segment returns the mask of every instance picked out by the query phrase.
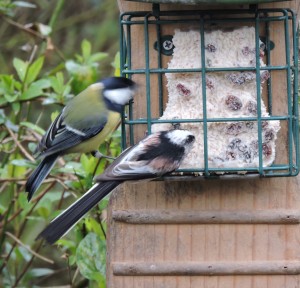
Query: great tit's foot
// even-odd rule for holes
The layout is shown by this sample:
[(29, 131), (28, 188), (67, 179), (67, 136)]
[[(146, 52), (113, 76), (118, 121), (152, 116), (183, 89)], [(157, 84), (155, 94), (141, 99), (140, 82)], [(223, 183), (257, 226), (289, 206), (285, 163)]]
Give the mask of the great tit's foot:
[(110, 156), (104, 155), (98, 151), (96, 150), (94, 151), (92, 151), (91, 154), (92, 156), (99, 159), (104, 158), (108, 159), (115, 160), (116, 158)]
[[(181, 123), (172, 123), (172, 126), (174, 130), (179, 129), (181, 129)], [(176, 116), (171, 119), (174, 120), (172, 119), (176, 120), (180, 118)]]

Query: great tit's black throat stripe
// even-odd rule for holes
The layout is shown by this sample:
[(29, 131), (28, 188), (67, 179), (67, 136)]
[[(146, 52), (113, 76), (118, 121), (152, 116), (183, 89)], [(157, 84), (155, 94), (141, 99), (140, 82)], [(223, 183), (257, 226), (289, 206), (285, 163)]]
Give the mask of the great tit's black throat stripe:
[(123, 107), (124, 107), (123, 105), (111, 102), (110, 100), (105, 97), (104, 96), (104, 101), (107, 108), (109, 110), (120, 113), (123, 111)]

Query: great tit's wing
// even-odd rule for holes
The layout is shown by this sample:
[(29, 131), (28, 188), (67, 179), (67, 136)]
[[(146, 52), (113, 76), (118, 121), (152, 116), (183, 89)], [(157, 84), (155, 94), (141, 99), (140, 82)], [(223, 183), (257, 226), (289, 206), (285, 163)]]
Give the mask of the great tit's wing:
[(65, 151), (87, 140), (101, 132), (107, 122), (107, 118), (105, 114), (100, 118), (92, 119), (87, 118), (81, 120), (81, 127), (75, 128), (74, 125), (68, 124), (64, 116), (64, 109), (61, 114), (56, 118), (47, 131), (40, 142), (38, 147), (39, 155), (45, 157), (57, 153), (64, 154), (64, 150)]

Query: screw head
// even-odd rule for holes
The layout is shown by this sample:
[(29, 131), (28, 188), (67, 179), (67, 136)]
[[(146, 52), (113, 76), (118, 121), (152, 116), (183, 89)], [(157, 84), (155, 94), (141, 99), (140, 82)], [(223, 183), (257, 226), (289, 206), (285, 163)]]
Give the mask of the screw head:
[(162, 54), (167, 56), (171, 56), (173, 54), (173, 50), (175, 47), (172, 40), (173, 36), (171, 35), (164, 35), (160, 37), (159, 42), (157, 40), (154, 44), (154, 49), (158, 51)]
[(172, 50), (174, 45), (173, 46), (173, 42), (169, 40), (165, 40), (162, 45), (164, 46), (162, 47), (166, 50)]

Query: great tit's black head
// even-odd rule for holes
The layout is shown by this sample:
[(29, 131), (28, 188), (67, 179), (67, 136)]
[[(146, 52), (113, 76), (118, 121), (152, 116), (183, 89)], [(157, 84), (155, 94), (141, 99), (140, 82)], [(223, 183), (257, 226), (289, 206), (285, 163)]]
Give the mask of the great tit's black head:
[(136, 89), (136, 83), (133, 81), (127, 78), (121, 77), (109, 77), (111, 78), (106, 78), (101, 81), (104, 87), (103, 88), (103, 95), (107, 105), (108, 105), (110, 109), (120, 112), (122, 110), (122, 106), (123, 106), (129, 102), (133, 97)]
[(106, 90), (110, 90), (126, 88), (131, 88), (131, 89), (135, 88), (136, 84), (135, 82), (130, 79), (123, 77), (108, 77), (110, 78), (106, 78), (101, 81), (103, 83), (105, 91)]

